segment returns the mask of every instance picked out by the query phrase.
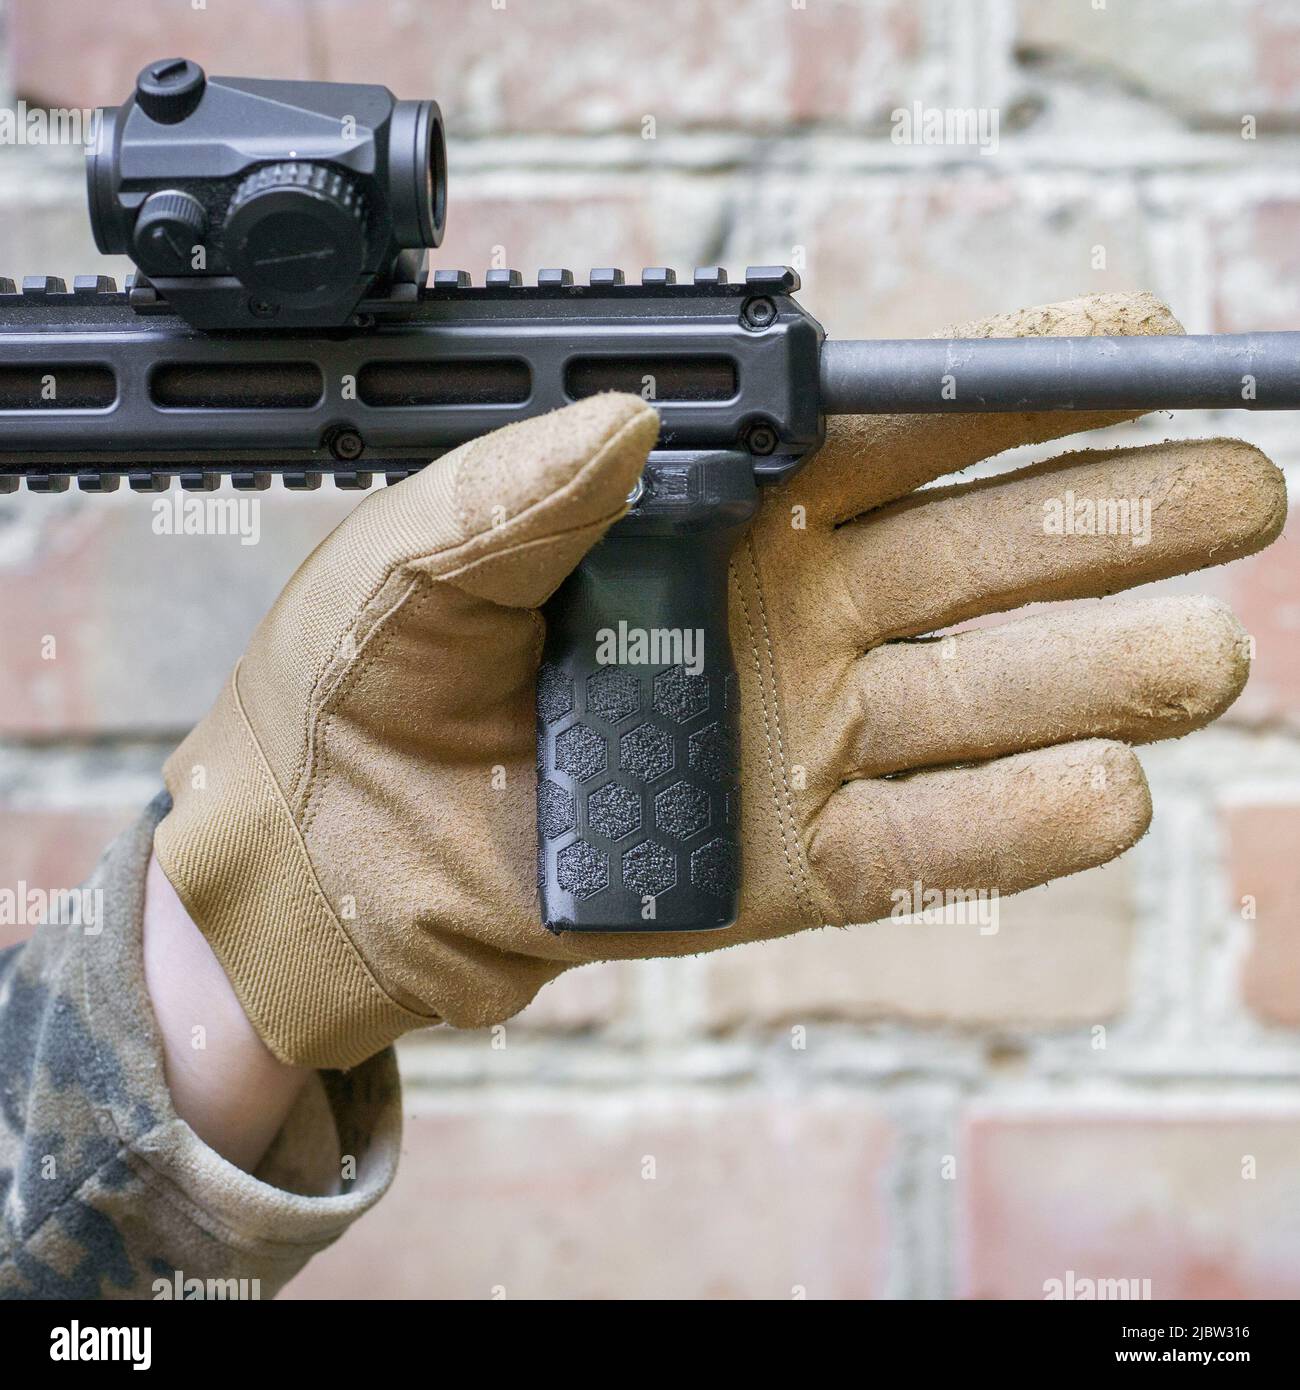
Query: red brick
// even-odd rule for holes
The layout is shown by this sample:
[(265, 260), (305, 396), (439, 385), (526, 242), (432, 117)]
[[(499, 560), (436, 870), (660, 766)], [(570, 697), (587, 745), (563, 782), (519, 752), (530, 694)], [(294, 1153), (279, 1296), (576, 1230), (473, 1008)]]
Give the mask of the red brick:
[(644, 265), (681, 264), (691, 260), (699, 240), (683, 236), (683, 228), (700, 227), (707, 210), (717, 206), (716, 191), (700, 190), (689, 209), (673, 216), (669, 206), (680, 208), (680, 200), (655, 200), (642, 185), (613, 174), (598, 180), (584, 179), (579, 183), (514, 177), (509, 188), (496, 193), (481, 180), (460, 187), (460, 196), (452, 201), (445, 242), (433, 255), (434, 266), (468, 269), (476, 284), (482, 284), (485, 270), (494, 265), (521, 270), (527, 284), (534, 281), (537, 268), (548, 266), (571, 268), (580, 279), (594, 266), (624, 266), (637, 276)]
[(689, 965), (705, 973), (707, 1026), (721, 1031), (752, 1024), (775, 1026), (823, 1018), (865, 1021), (886, 1018), (979, 1025), (1058, 1026), (1095, 1023), (1120, 1013), (1128, 996), (1129, 957), (1133, 933), (1132, 865), (1125, 860), (999, 901), (998, 932), (982, 936), (978, 925), (900, 923), (895, 921), (815, 932), (712, 954)]
[(1261, 553), (1233, 564), (1222, 573), (1221, 583), (1226, 598), (1254, 642), (1254, 655), (1248, 685), (1228, 716), (1234, 723), (1251, 724), (1272, 723), (1300, 730), (1300, 529), (1293, 520), (1277, 541)]
[[(509, 1033), (521, 1029), (568, 1033), (590, 1030), (612, 1024), (627, 1005), (633, 988), (633, 975), (637, 967), (634, 962), (602, 962), (567, 971), (542, 989), (530, 1005), (505, 1024)], [(438, 1038), (433, 1034), (430, 1045), (437, 1046)]]
[(1094, 84), (1108, 80), (1118, 91), (1136, 89), (1186, 115), (1235, 123), (1246, 112), (1263, 119), (1294, 115), (1300, 108), (1300, 17), (1274, 0), (1182, 0), (1174, 6), (1163, 0), (1115, 0), (1101, 8), (1082, 0), (1073, 3), (1041, 4), (1034, 0), (1021, 0), (1016, 37), (1018, 47), (1083, 67)]
[(870, 6), (826, 0), (797, 11), (788, 5), (737, 6), (725, 0), (660, 0), (660, 4), (610, 7), (602, 0), (564, 0), (544, 6), (509, 3), (506, 8), (428, 3), (407, 8), (404, 16), (377, 0), (369, 6), (329, 3), (322, 8), (323, 48), (332, 78), (362, 73), (410, 96), (427, 92), (440, 100), (453, 132), (639, 130), (644, 116), (654, 115), (660, 134), (696, 126), (772, 129), (792, 122), (880, 120), (912, 93), (908, 83), (921, 56), (921, 26), (913, 8), (899, 0), (878, 0)]
[(7, 210), (0, 218), (0, 274), (19, 283), (28, 275), (53, 275), (63, 277), (69, 285), (78, 274), (110, 275), (120, 286), (131, 267), (126, 258), (103, 256), (95, 250), (88, 219), (84, 189), (70, 180), (47, 185), (39, 178), (53, 163), (45, 150), (5, 151), (0, 158), (4, 181), (0, 188), (0, 200)]
[[(1042, 1299), (1048, 1279), (1148, 1279), (1154, 1299), (1252, 1298), (1293, 1299), (1300, 1296), (1300, 1113), (1257, 1113), (1217, 1105), (1208, 1111), (1164, 1117), (1152, 1115), (976, 1112), (968, 1121), (957, 1171), (962, 1207), (959, 1293), (973, 1298)], [(1248, 1181), (1242, 1175), (1246, 1158), (1253, 1158), (1256, 1176)]]
[[(0, 888), (17, 893), (20, 882), (37, 890), (72, 889), (83, 882), (110, 841), (136, 817), (141, 807), (123, 808), (113, 811), (7, 809), (0, 811)], [(0, 923), (0, 950), (31, 935), (31, 927), (14, 923)]]
[[(25, 533), (21, 541), (12, 534), (0, 562), (6, 600), (0, 622), (0, 735), (183, 731), (206, 711), (258, 621), (300, 562), (356, 502), (332, 491), (306, 495), (273, 490), (261, 495), (261, 537), (258, 545), (242, 546), (238, 537), (154, 535), (151, 497), (122, 492), (108, 497), (27, 495), (6, 501)], [(53, 659), (47, 659), (46, 638), (54, 638)]]
[(1206, 221), (1213, 300), (1213, 331), (1222, 332), (1281, 331), (1294, 329), (1300, 320), (1300, 198), (1278, 195), (1260, 201), (1239, 199)]
[(878, 122), (904, 100), (913, 100), (923, 52), (921, 20), (908, 0), (818, 0), (801, 11), (787, 4), (737, 6), (725, 0), (674, 0), (612, 8), (603, 0), (512, 0), (503, 8), (445, 0), (400, 5), (383, 0), (276, 0), (251, 6), (215, 0), (198, 12), (182, 0), (134, 0), (130, 7), (87, 8), (76, 0), (13, 0), (9, 8), (13, 77), (19, 91), (51, 105), (91, 105), (123, 101), (144, 61), (171, 52), (194, 58), (211, 72), (385, 83), (402, 97), (435, 96), (456, 133), (635, 130), (652, 114), (663, 132), (693, 126), (772, 128), (801, 122)]
[(86, 5), (77, 0), (10, 0), (6, 10), (10, 77), (19, 95), (46, 105), (87, 107), (118, 104), (131, 93), (137, 72), (150, 60), (177, 55), (197, 60), (209, 73), (296, 78), (313, 77), (312, 6), (297, 0), (257, 0), (255, 6), (212, 0), (198, 10), (187, 0), (135, 0), (129, 5)]
[[(634, 1097), (486, 1102), (456, 1101), (408, 1119), (400, 1174), (390, 1195), (291, 1284), (287, 1298), (490, 1298), (497, 1287), (509, 1298), (790, 1298), (798, 1285), (812, 1298), (880, 1296), (887, 1273), (886, 1179), (893, 1148), (887, 1125), (863, 1098), (758, 1100), (638, 1094)], [(641, 1177), (646, 1155), (654, 1158), (656, 1178)]]
[[(789, 218), (788, 241), (778, 241), (773, 228), (783, 223), (776, 211), (757, 210), (742, 229), (747, 237), (768, 239), (760, 245), (767, 259), (787, 263), (802, 248), (805, 293), (800, 298), (834, 337), (925, 336), (944, 327), (1017, 308), (1086, 294), (1143, 288), (1157, 282), (1142, 215), (1129, 188), (1106, 184), (1105, 194), (1090, 180), (1040, 180), (1030, 185), (986, 167), (996, 163), (973, 155), (971, 167), (951, 172), (915, 171), (887, 178), (847, 177), (834, 182), (784, 180), (780, 193), (798, 213)], [(1105, 267), (1093, 269), (1093, 248), (1105, 248)]]
[(1228, 839), (1233, 913), (1254, 912), (1245, 918), (1250, 935), (1250, 947), (1242, 966), (1241, 985), (1246, 1004), (1265, 1021), (1300, 1027), (1300, 855), (1300, 806), (1288, 804), (1233, 807), (1223, 813)]

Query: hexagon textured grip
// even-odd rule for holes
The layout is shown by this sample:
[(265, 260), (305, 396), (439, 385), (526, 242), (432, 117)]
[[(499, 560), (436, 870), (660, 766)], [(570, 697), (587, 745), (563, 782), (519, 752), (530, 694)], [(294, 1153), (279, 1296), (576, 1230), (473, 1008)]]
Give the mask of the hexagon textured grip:
[(538, 877), (542, 922), (554, 932), (700, 931), (728, 927), (736, 920), (740, 886), (739, 700), (729, 632), (729, 574), (733, 553), (759, 506), (754, 457), (747, 450), (651, 450), (632, 507), (583, 558), (542, 607), (546, 636), (536, 684)]
[(728, 925), (734, 918), (740, 878), (735, 811), (738, 801), (738, 714), (728, 650), (728, 667), (695, 674), (682, 666), (608, 666), (582, 670), (574, 659), (544, 662), (537, 681), (539, 882), (545, 923), (551, 930), (626, 931), (700, 930)]

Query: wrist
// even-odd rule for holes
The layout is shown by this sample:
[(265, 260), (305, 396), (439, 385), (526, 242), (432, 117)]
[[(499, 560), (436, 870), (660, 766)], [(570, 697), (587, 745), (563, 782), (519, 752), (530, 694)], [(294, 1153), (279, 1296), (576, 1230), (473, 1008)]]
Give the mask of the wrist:
[[(348, 1069), (368, 1059), (406, 1032), (439, 1021), (409, 1009), (385, 990), (329, 903), (290, 805), (273, 780), (240, 696), (245, 657), (206, 718), (196, 726), (164, 765), (164, 779), (174, 804), (155, 832), (155, 854), (185, 911), (202, 924), (203, 935), (261, 1040), (285, 1063), (313, 1068)], [(207, 772), (202, 790), (195, 789), (192, 771), (199, 766)]]
[(176, 1111), (205, 1143), (231, 1162), (251, 1172), (283, 1125), (311, 1071), (279, 1061), (263, 1042), (243, 1008), (225, 972), (199, 928), (193, 922), (153, 854), (148, 867), (143, 925), (144, 975), (159, 1030), (168, 1085)]

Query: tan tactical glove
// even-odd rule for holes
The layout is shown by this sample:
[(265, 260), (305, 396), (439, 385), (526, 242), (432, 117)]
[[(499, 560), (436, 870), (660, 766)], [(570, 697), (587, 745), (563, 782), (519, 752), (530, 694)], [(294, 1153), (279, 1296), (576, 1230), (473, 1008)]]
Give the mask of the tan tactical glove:
[[(282, 1060), (330, 1068), (352, 1066), (408, 1030), (439, 1020), (470, 1027), (508, 1018), (564, 968), (594, 959), (675, 955), (888, 915), (898, 888), (1017, 891), (1112, 859), (1143, 835), (1151, 810), (1143, 773), (1128, 744), (1184, 734), (1215, 718), (1242, 689), (1248, 666), (1242, 632), (1227, 610), (1209, 599), (1168, 597), (1062, 608), (939, 641), (910, 639), (1032, 601), (1091, 598), (1238, 557), (1267, 545), (1283, 527), (1283, 477), (1255, 448), (1228, 439), (1066, 455), (990, 479), (916, 492), (921, 485), (1008, 449), (1112, 422), (1116, 416), (1065, 414), (862, 418), (834, 423), (826, 446), (788, 486), (770, 493), (732, 565), (731, 626), (743, 708), (743, 895), (738, 925), (717, 933), (552, 935), (540, 925), (535, 895), (534, 677), (544, 631), (537, 608), (617, 516), (657, 434), (655, 413), (634, 397), (606, 395), (476, 441), (365, 501), (303, 565), (260, 628), (217, 705), (166, 764), (174, 806), (155, 836), (161, 865), (222, 962), (255, 1027)], [(1141, 294), (1079, 300), (953, 330), (958, 336), (1181, 332), (1167, 309)], [(1125, 534), (1088, 534), (1080, 502), (1130, 503)]]

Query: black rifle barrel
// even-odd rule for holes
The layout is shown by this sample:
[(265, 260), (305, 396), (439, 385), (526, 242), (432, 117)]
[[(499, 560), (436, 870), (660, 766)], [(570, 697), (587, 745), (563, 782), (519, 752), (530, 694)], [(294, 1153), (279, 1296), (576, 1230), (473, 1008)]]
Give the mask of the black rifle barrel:
[(1095, 409), (1136, 410), (1191, 408), (1300, 409), (1300, 332), (1261, 332), (1234, 335), (880, 340), (828, 340), (822, 345), (820, 372), (823, 411), (827, 414), (986, 412)]

